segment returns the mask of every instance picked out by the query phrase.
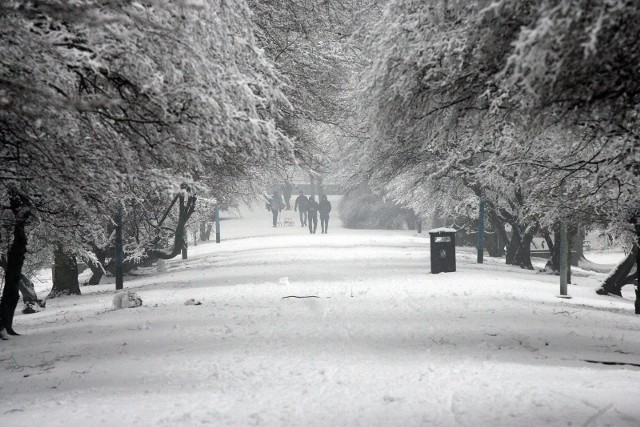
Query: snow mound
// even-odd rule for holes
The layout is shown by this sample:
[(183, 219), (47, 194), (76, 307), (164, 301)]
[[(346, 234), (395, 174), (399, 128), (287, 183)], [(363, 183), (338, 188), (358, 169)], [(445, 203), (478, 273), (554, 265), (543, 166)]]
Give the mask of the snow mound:
[(278, 280), (278, 285), (283, 286), (288, 286), (290, 285), (289, 278), (287, 277), (283, 277)]
[(127, 308), (138, 307), (142, 305), (142, 300), (137, 293), (130, 290), (115, 293), (113, 300), (113, 309), (116, 310)]

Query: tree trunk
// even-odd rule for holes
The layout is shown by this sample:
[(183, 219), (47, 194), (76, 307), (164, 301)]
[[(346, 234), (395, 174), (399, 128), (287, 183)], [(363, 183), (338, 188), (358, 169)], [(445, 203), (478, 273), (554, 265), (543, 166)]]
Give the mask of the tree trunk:
[[(197, 198), (191, 192), (185, 200), (183, 192), (172, 201), (171, 207), (179, 201), (178, 208), (179, 206), (178, 219), (174, 235), (174, 240), (173, 245), (169, 248), (161, 248), (153, 247), (148, 250), (145, 256), (135, 260), (124, 260), (122, 269), (125, 274), (137, 267), (143, 265), (150, 265), (159, 259), (171, 259), (182, 253), (186, 239), (186, 224), (195, 210)], [(112, 274), (115, 272), (115, 263), (113, 259), (104, 268)]]
[(553, 252), (551, 254), (552, 267), (554, 272), (559, 272), (560, 264), (560, 232), (558, 227), (554, 232), (553, 237), (554, 244), (553, 248)]
[(573, 235), (569, 232), (567, 232), (567, 251), (566, 255), (567, 263), (567, 284), (571, 284), (571, 277), (572, 257), (572, 249), (573, 239), (574, 241)]
[(18, 335), (13, 328), (13, 320), (15, 312), (19, 299), (19, 289), (25, 257), (27, 249), (27, 237), (25, 231), (26, 225), (31, 215), (28, 199), (22, 195), (18, 194), (14, 191), (11, 191), (9, 196), (11, 209), (15, 218), (13, 234), (13, 240), (7, 254), (5, 274), (5, 282), (2, 295), (0, 302), (0, 331), (6, 330), (9, 335)]
[(506, 254), (504, 248), (508, 240), (504, 224), (487, 203), (487, 216), (492, 232), (485, 234), (485, 247), (489, 255), (493, 257), (502, 257)]
[(636, 234), (636, 241), (635, 245), (636, 249), (636, 283), (636, 287), (635, 294), (636, 292), (635, 310), (635, 314), (640, 314), (640, 247), (640, 215), (636, 215), (633, 220), (633, 222)]
[(585, 232), (584, 227), (578, 227), (574, 228), (569, 228), (569, 254), (570, 266), (579, 267), (579, 260), (584, 260), (584, 252), (583, 247), (585, 236)]
[(597, 294), (602, 295), (609, 295), (609, 294), (621, 296), (621, 290), (624, 285), (633, 284), (637, 279), (637, 270), (635, 276), (630, 274), (637, 262), (636, 258), (638, 255), (638, 244), (635, 243), (630, 252), (624, 260), (616, 266), (603, 283), (596, 291)]
[(506, 264), (511, 265), (515, 264), (516, 255), (521, 243), (521, 237), (518, 230), (516, 226), (512, 226), (512, 234), (511, 238), (508, 242), (506, 256)]
[[(569, 274), (568, 283), (571, 283), (571, 266), (578, 267), (579, 265), (579, 261), (584, 259), (583, 245), (585, 237), (585, 231), (583, 227), (569, 229), (568, 237), (569, 241), (568, 246)], [(554, 230), (554, 238), (552, 240), (548, 232), (544, 236), (550, 251), (551, 256), (545, 267), (557, 273), (559, 272), (559, 245), (554, 242), (559, 242), (559, 232)]]
[(53, 298), (64, 295), (72, 295), (70, 294), (80, 295), (81, 293), (78, 280), (78, 271), (77, 262), (75, 256), (65, 252), (64, 247), (60, 244), (56, 246), (54, 253), (54, 262), (55, 264), (53, 278), (53, 286), (48, 298)]
[(442, 218), (441, 211), (442, 210), (437, 207), (436, 207), (433, 214), (432, 221), (430, 228), (438, 228), (446, 226), (445, 220)]
[(94, 245), (93, 247), (93, 251), (97, 259), (99, 264), (89, 262), (88, 265), (92, 273), (92, 275), (88, 283), (89, 286), (98, 285), (104, 273), (103, 269), (106, 263), (106, 251)]
[(546, 230), (543, 234), (544, 239), (551, 254), (553, 253), (554, 247), (554, 243), (549, 232), (547, 231)]
[(210, 236), (212, 231), (212, 225), (213, 224), (202, 221), (204, 222), (200, 222), (200, 240), (202, 241), (206, 241), (210, 240)]
[(313, 174), (309, 173), (310, 187), (310, 197), (312, 197), (316, 195), (316, 187), (315, 178)]
[(181, 255), (183, 260), (186, 260), (188, 257), (188, 245), (187, 230), (185, 229), (183, 230), (182, 239), (182, 244)]
[(572, 230), (571, 244), (572, 258), (572, 265), (577, 267), (579, 261), (584, 259), (584, 243), (586, 235), (585, 227), (579, 227), (575, 230)]
[(534, 227), (527, 227), (524, 231), (518, 226), (512, 224), (512, 237), (507, 249), (506, 262), (507, 264), (520, 266), (522, 268), (533, 270), (533, 266), (531, 260), (530, 246), (534, 235), (535, 230)]
[(23, 303), (26, 305), (31, 304), (35, 304), (39, 303), (35, 290), (33, 282), (30, 279), (23, 275), (21, 275), (21, 281), (20, 279), (19, 289), (22, 294), (23, 299)]
[(316, 189), (318, 197), (319, 196), (325, 194), (325, 192), (323, 182), (323, 176), (318, 176), (316, 184)]
[(520, 244), (517, 250), (514, 260), (514, 264), (526, 269), (533, 270), (533, 267), (531, 259), (530, 247), (535, 233), (534, 227), (529, 227), (524, 233), (521, 238)]

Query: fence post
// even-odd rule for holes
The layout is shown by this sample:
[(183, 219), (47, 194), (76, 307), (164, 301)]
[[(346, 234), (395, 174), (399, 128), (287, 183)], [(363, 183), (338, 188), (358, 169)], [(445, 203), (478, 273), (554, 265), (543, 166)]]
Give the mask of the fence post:
[(479, 205), (479, 214), (477, 236), (477, 263), (483, 264), (484, 240), (484, 224), (485, 220), (484, 216), (485, 204), (484, 198), (481, 197)]
[(122, 204), (119, 202), (116, 211), (115, 220), (116, 224), (115, 247), (115, 285), (117, 291), (123, 289), (123, 263), (124, 257), (122, 236), (123, 218), (123, 213)]
[(221, 239), (220, 234), (220, 223), (219, 208), (216, 204), (215, 211), (215, 227), (216, 239), (216, 243), (220, 243)]
[(560, 296), (567, 296), (568, 268), (568, 251), (567, 228), (567, 224), (565, 219), (561, 219), (560, 224), (560, 243), (559, 247), (560, 253), (559, 259), (560, 267), (559, 265), (560, 277)]

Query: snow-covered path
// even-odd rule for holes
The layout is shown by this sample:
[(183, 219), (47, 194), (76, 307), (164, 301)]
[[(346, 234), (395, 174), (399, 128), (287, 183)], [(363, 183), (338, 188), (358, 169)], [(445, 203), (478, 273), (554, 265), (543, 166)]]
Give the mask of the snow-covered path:
[[(310, 235), (301, 228), (266, 229), (267, 217), (261, 212), (223, 223), (230, 239), (190, 248), (190, 260), (172, 260), (166, 273), (152, 272), (125, 282), (143, 297), (143, 308), (111, 311), (112, 284), (83, 289), (84, 296), (50, 300), (45, 311), (31, 316), (16, 316), (16, 328), (25, 335), (0, 344), (0, 418), (3, 426), (40, 425), (112, 426), (129, 425), (210, 425), (391, 426), (426, 425), (441, 426), (640, 425), (640, 407), (637, 403), (640, 367), (631, 365), (604, 365), (586, 360), (640, 364), (640, 318), (633, 314), (633, 300), (598, 297), (593, 290), (601, 275), (576, 270), (569, 300), (556, 299), (557, 277), (507, 267), (494, 258), (479, 266), (471, 249), (459, 250), (457, 273), (430, 275), (428, 240), (408, 232), (351, 232), (335, 226), (328, 235)], [(243, 230), (260, 227), (262, 236), (241, 239)], [(203, 305), (183, 305), (188, 298), (197, 298)]]

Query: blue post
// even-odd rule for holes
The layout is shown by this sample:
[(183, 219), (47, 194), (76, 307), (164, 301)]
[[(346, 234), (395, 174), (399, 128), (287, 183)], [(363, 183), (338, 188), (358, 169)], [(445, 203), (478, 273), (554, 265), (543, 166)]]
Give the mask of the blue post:
[(477, 239), (477, 263), (483, 264), (484, 239), (484, 224), (485, 220), (484, 215), (485, 202), (483, 198), (480, 199), (479, 210), (478, 230)]
[(217, 205), (215, 208), (215, 225), (216, 239), (216, 243), (220, 243), (220, 225), (219, 208)]
[(123, 261), (124, 259), (122, 230), (123, 226), (123, 213), (122, 204), (118, 202), (115, 218), (116, 227), (115, 240), (115, 287), (117, 291), (123, 289)]

